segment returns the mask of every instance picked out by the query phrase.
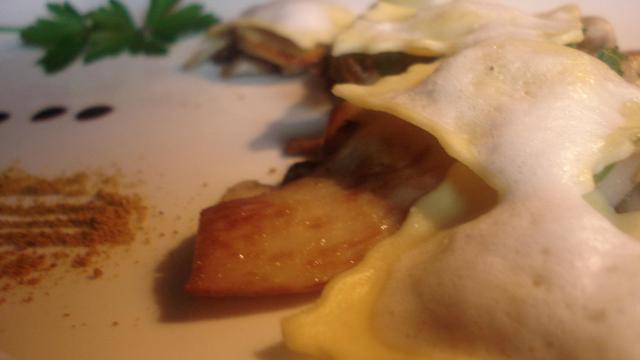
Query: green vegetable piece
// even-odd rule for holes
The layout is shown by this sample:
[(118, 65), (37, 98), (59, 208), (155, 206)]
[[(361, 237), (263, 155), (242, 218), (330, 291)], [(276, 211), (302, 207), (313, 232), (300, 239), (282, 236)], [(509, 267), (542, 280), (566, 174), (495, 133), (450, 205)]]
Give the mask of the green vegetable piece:
[(596, 57), (605, 63), (613, 70), (623, 77), (624, 73), (621, 63), (625, 60), (625, 55), (618, 50), (618, 48), (604, 48), (597, 51)]
[(595, 183), (598, 183), (605, 179), (613, 169), (615, 166), (615, 164), (611, 164), (607, 166), (597, 174), (595, 176), (594, 174), (594, 179)]
[(52, 73), (60, 70), (64, 68), (74, 61), (82, 52), (86, 43), (89, 29), (83, 16), (71, 5), (67, 2), (60, 4), (48, 4), (47, 8), (52, 15), (52, 19), (39, 19), (32, 25), (22, 30), (20, 34), (23, 42), (28, 45), (40, 47), (45, 49), (45, 55), (38, 60), (38, 64), (42, 65), (47, 73)]

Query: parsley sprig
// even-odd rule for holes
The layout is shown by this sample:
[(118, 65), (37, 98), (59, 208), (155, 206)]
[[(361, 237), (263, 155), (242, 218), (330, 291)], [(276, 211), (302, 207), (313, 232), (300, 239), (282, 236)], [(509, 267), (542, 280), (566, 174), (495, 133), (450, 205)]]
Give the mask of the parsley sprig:
[[(201, 5), (195, 4), (179, 7), (180, 0), (151, 0), (142, 26), (137, 27), (126, 7), (119, 0), (110, 0), (107, 4), (86, 13), (81, 13), (69, 3), (48, 3), (47, 8), (51, 17), (37, 19), (34, 23), (20, 30), (20, 35), (24, 44), (41, 48), (46, 52), (37, 62), (48, 74), (60, 71), (81, 57), (85, 65), (110, 56), (115, 56), (127, 51), (132, 54), (161, 55), (167, 53), (168, 47), (183, 35), (205, 29), (219, 20), (213, 15), (205, 13)], [(16, 30), (11, 28), (2, 28), (6, 31)]]

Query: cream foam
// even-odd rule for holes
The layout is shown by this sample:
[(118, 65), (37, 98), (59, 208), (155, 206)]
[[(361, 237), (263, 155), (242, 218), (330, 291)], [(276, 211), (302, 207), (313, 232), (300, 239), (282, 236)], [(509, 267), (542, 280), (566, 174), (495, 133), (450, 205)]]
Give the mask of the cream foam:
[(640, 100), (640, 90), (624, 81), (596, 59), (572, 49), (541, 42), (508, 40), (481, 44), (464, 50), (443, 63), (434, 74), (421, 84), (407, 91), (387, 94), (371, 101), (391, 112), (401, 113), (411, 122), (435, 134), (451, 154), (477, 172), (499, 191), (502, 200), (495, 208), (476, 220), (443, 232), (408, 254), (396, 265), (377, 308), (375, 323), (382, 337), (402, 348), (428, 352), (435, 347), (478, 358), (501, 359), (639, 359), (640, 353), (637, 337), (640, 331), (640, 242), (618, 229), (584, 200), (582, 195), (594, 189), (591, 173), (603, 157), (622, 158), (634, 150), (631, 140), (614, 136), (619, 129), (635, 121), (623, 116), (623, 108)]

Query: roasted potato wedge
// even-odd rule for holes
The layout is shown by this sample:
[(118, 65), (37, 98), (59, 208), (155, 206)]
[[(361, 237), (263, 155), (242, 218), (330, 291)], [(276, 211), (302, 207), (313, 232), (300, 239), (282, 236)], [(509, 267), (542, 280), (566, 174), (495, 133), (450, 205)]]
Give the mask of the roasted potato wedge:
[[(328, 280), (357, 263), (373, 245), (397, 230), (414, 201), (437, 185), (452, 162), (432, 136), (410, 124), (381, 113), (357, 111), (346, 105), (341, 111), (334, 111), (334, 116), (342, 117), (332, 121), (343, 125), (340, 129), (331, 131), (325, 142), (333, 146), (327, 148), (327, 154), (307, 175), (293, 179), (276, 188), (257, 195), (224, 201), (203, 211), (201, 215), (191, 278), (185, 288), (192, 294), (213, 296), (255, 296), (309, 292), (320, 289)], [(344, 114), (349, 114), (354, 116), (345, 121)]]

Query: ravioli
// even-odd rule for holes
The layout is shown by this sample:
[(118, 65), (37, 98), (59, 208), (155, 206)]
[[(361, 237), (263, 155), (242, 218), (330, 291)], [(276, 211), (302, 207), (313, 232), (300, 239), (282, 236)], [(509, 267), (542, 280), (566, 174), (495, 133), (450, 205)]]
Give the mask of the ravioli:
[(337, 37), (332, 50), (334, 56), (358, 53), (374, 54), (388, 52), (399, 52), (419, 56), (438, 56), (450, 54), (462, 48), (487, 40), (508, 37), (521, 37), (543, 39), (560, 44), (579, 43), (583, 38), (580, 10), (577, 6), (569, 5), (538, 15), (529, 15), (509, 7), (486, 0), (454, 0), (443, 4), (430, 1), (380, 2), (356, 21), (352, 26)]
[(336, 35), (348, 26), (375, 1), (370, 0), (355, 0), (341, 1), (319, 0), (275, 0), (249, 9), (239, 18), (233, 22), (237, 26), (245, 26), (270, 31), (292, 41), (302, 49), (310, 49), (319, 45), (330, 45)]
[(229, 76), (262, 74), (276, 71), (286, 75), (298, 74), (318, 65), (324, 58), (337, 34), (345, 29), (376, 0), (348, 0), (344, 1), (322, 0), (274, 0), (248, 8), (238, 19), (214, 26), (210, 29), (204, 42), (196, 53), (184, 64), (188, 68), (196, 66), (210, 59), (225, 65), (222, 69), (222, 75)]
[(283, 322), (284, 339), (291, 349), (321, 357), (351, 359), (640, 359), (637, 335), (640, 331), (640, 242), (640, 212), (616, 214), (597, 191), (592, 176), (609, 164), (626, 158), (636, 152), (640, 129), (640, 89), (626, 82), (597, 59), (573, 49), (544, 41), (511, 39), (490, 41), (466, 48), (438, 65), (416, 65), (403, 75), (384, 79), (372, 86), (342, 85), (335, 88), (336, 94), (359, 106), (393, 114), (435, 135), (448, 153), (460, 162), (438, 188), (420, 200), (397, 235), (379, 244), (360, 265), (329, 283), (318, 303)]

